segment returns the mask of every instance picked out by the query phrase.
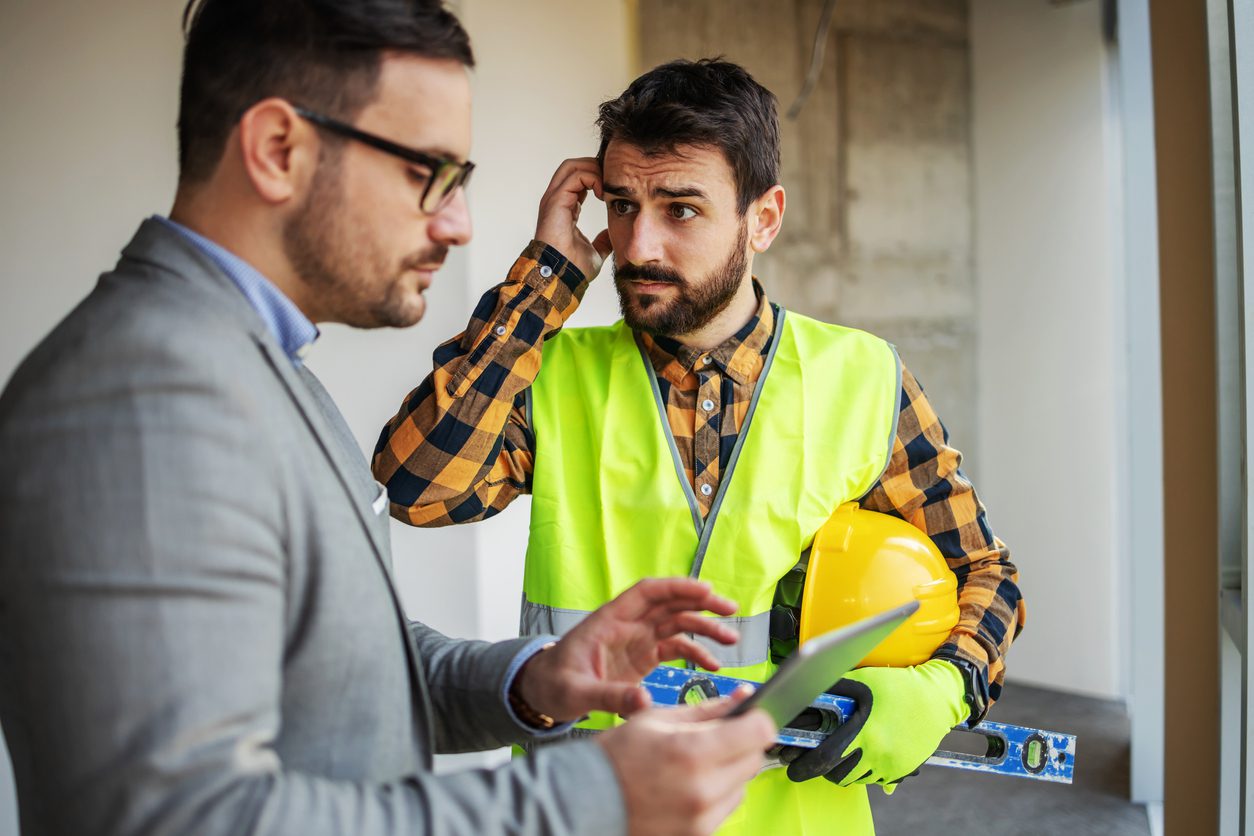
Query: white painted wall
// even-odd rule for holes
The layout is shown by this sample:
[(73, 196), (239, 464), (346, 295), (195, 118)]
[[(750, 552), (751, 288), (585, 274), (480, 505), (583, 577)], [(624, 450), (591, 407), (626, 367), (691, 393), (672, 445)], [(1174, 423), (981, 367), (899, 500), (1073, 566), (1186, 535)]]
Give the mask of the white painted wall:
[[(508, 0), (461, 0), (462, 15), (476, 50), (474, 157), (477, 167), (470, 201), (476, 236), (468, 249), (470, 264), (468, 286), (474, 299), (501, 280), (535, 231), (538, 202), (559, 164), (568, 157), (595, 155), (598, 145), (593, 124), (600, 101), (618, 95), (632, 79), (629, 52), (629, 0), (589, 3), (578, 0), (549, 0), (543, 3), (519, 3)], [(524, 496), (495, 518), (473, 526), (480, 563), (479, 632), (487, 638), (516, 636), (530, 501)], [(606, 266), (600, 281), (594, 283), (572, 323), (579, 325), (604, 324), (618, 319), (617, 302)], [(581, 214), (581, 226), (591, 238), (605, 226), (604, 206), (590, 195)], [(442, 328), (447, 337), (463, 328), (466, 315)]]
[(1010, 545), (1028, 605), (1028, 626), (1007, 661), (1010, 679), (1106, 697), (1122, 695), (1121, 655), (1124, 650), (1117, 496), (1125, 486), (1119, 472), (1116, 396), (1122, 377), (1119, 343), (1123, 300), (1116, 298), (1117, 239), (1111, 185), (1118, 182), (1117, 127), (1108, 80), (1108, 57), (1101, 35), (1098, 2), (1054, 5), (1036, 0), (972, 0), (971, 17), (973, 53), (976, 269), (979, 288), (980, 484), (995, 530)]
[[(0, 380), (6, 380), (28, 350), (92, 287), (99, 272), (109, 268), (143, 216), (168, 211), (176, 179), (176, 122), (183, 0), (122, 0), (98, 8), (67, 0), (7, 3), (0, 10), (0, 106), (4, 155), (0, 155)], [(406, 394), (430, 368), (431, 349), (463, 326), (478, 295), (501, 278), (533, 233), (538, 199), (561, 158), (595, 153), (592, 125), (597, 102), (620, 91), (628, 81), (627, 0), (598, 5), (562, 0), (524, 5), (503, 0), (467, 0), (459, 5), (477, 52), (474, 158), (478, 164), (471, 200), (477, 237), (467, 249), (453, 254), (428, 295), (430, 312), (425, 322), (410, 331), (364, 332), (329, 326), (308, 359), (336, 399), (365, 451), (371, 450), (380, 428)], [(497, 638), (515, 635), (528, 510), (523, 506), (481, 527), (418, 531), (393, 523), (393, 543), (397, 580), (411, 615), (453, 635)], [(16, 817), (7, 756), (0, 756), (0, 836), (16, 833)], [(616, 313), (611, 290), (601, 284), (579, 316), (582, 323), (610, 321)], [(599, 208), (588, 212), (588, 226), (605, 217)]]
[[(168, 209), (176, 174), (175, 122), (180, 45), (179, 0), (126, 0), (92, 7), (72, 0), (7, 3), (0, 9), (0, 194), (0, 380), (7, 380), (25, 353), (93, 286), (97, 275), (112, 265), (142, 217)], [(6, 751), (0, 755), (0, 836), (17, 834), (16, 812)]]

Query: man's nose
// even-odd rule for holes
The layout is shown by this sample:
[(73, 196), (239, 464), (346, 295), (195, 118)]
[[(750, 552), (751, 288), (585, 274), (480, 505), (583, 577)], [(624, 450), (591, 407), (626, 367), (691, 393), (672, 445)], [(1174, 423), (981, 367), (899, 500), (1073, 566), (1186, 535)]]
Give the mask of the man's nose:
[(433, 242), (449, 246), (458, 246), (467, 244), (472, 238), (472, 225), (469, 213), (465, 189), (459, 187), (451, 199), (433, 215), (429, 223), (428, 232)]
[(627, 232), (626, 240), (621, 248), (616, 248), (616, 259), (620, 254), (624, 262), (639, 265), (663, 261), (663, 238), (657, 223), (640, 212), (634, 219)]

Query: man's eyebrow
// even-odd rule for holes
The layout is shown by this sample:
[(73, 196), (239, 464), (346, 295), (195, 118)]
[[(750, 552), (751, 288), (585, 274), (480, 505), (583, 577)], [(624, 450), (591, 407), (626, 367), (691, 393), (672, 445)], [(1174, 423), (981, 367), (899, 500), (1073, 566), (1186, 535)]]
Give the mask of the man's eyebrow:
[[(652, 190), (654, 195), (674, 199), (695, 197), (709, 202), (709, 195), (703, 190), (694, 186), (681, 186), (676, 188), (657, 187)], [(627, 197), (635, 197), (634, 192), (628, 187), (604, 182), (602, 192)]]
[(447, 160), (461, 163), (465, 161), (461, 156), (450, 149), (443, 146), (430, 146), (414, 149), (442, 160)]
[(666, 197), (673, 198), (682, 198), (693, 197), (708, 201), (709, 198), (705, 191), (697, 187), (690, 186), (671, 189), (659, 187), (654, 190), (656, 194)]

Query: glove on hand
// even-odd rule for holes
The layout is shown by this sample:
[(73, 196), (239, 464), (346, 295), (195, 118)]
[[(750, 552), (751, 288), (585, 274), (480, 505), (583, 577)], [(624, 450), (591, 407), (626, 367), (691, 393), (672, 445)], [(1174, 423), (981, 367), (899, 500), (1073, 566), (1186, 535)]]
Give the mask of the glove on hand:
[(828, 692), (853, 699), (858, 703), (853, 715), (813, 750), (792, 749), (781, 754), (781, 761), (788, 763), (787, 774), (792, 781), (799, 782), (822, 776), (839, 785), (881, 783), (889, 793), (893, 784), (913, 773), (934, 753), (946, 733), (969, 717), (962, 674), (956, 666), (942, 659), (934, 659), (917, 666), (900, 668), (876, 667), (853, 670)]

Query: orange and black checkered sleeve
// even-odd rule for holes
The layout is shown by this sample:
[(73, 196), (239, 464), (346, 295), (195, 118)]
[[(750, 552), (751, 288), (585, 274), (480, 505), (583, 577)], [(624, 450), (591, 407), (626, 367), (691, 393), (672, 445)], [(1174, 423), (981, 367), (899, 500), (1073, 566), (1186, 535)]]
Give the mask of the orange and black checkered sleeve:
[(383, 428), (372, 459), (373, 475), (388, 488), (392, 517), (412, 525), (434, 527), (489, 518), (530, 488), (534, 440), (526, 421), (523, 396), (539, 372), (543, 341), (562, 327), (578, 306), (588, 284), (581, 271), (550, 246), (533, 240), (514, 264), (505, 281), (491, 289), (480, 300), (465, 331), (436, 348), (433, 371), (406, 397), (396, 415)]
[(903, 367), (900, 416), (890, 463), (879, 481), (861, 501), (864, 508), (901, 517), (925, 532), (941, 551), (958, 580), (959, 622), (934, 657), (966, 660), (982, 674), (990, 705), (1000, 696), (1004, 677), (1004, 655), (1024, 624), (1025, 610), (1008, 548), (991, 531), (984, 507), (969, 480), (960, 469), (962, 454), (949, 445), (948, 434), (914, 376)]

